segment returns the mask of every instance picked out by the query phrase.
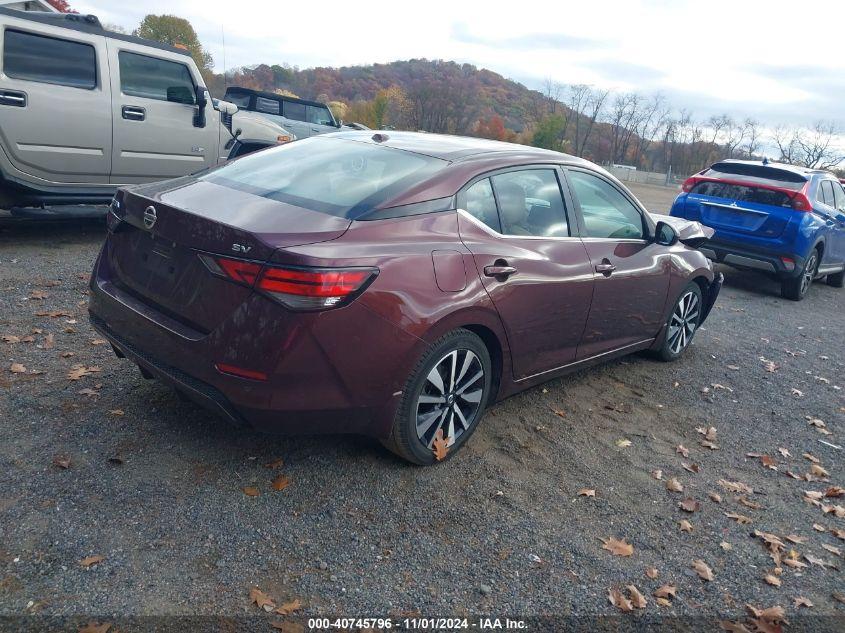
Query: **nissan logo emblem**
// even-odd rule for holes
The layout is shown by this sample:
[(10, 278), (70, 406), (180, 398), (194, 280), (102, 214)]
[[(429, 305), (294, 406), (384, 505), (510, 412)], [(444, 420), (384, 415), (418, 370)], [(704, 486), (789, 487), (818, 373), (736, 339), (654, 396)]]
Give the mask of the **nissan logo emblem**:
[(157, 219), (157, 215), (156, 210), (153, 206), (150, 206), (145, 209), (143, 216), (143, 221), (145, 228), (150, 229), (155, 225)]

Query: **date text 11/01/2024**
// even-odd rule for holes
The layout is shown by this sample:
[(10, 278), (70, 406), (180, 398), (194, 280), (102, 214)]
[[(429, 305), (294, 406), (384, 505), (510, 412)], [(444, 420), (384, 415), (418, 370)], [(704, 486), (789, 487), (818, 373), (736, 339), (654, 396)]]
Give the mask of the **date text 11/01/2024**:
[(527, 625), (524, 620), (507, 618), (480, 618), (473, 620), (466, 618), (426, 618), (405, 618), (395, 621), (390, 618), (310, 618), (307, 623), (309, 630), (334, 629), (371, 629), (382, 630), (395, 629), (422, 630), (465, 630), (469, 629), (486, 630), (527, 630)]

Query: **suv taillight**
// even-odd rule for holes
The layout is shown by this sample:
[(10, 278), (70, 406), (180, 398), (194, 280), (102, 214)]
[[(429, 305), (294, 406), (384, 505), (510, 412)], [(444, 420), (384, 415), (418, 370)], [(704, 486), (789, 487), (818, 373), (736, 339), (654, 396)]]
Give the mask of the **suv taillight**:
[(365, 290), (378, 274), (378, 269), (370, 267), (327, 268), (266, 266), (256, 262), (201, 254), (200, 258), (212, 273), (243, 285), (251, 287), (291, 309), (301, 311), (329, 309), (347, 304)]
[(697, 184), (698, 180), (695, 176), (687, 178), (682, 185), (682, 192), (689, 193), (696, 184)]
[(803, 192), (799, 192), (794, 194), (791, 201), (791, 205), (794, 210), (798, 211), (807, 212), (811, 212), (813, 209), (812, 205), (807, 195)]

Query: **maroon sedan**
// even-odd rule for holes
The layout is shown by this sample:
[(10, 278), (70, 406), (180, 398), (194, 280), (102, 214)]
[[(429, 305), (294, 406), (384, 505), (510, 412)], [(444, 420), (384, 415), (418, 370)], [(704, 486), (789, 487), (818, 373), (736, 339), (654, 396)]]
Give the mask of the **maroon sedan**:
[(180, 179), (121, 189), (114, 199), (108, 221), (108, 236), (95, 265), (91, 283), (90, 315), (94, 327), (113, 344), (116, 354), (137, 364), (145, 378), (154, 377), (235, 422), (270, 432), (352, 432), (372, 435), (406, 459), (423, 465), (457, 450), (471, 435), (489, 404), (566, 372), (639, 350), (650, 350), (665, 361), (680, 357), (712, 307), (722, 281), (695, 246), (709, 236), (697, 223), (649, 214), (621, 183), (590, 162), (563, 154), (484, 140), (412, 133), (366, 131), (322, 135), (251, 155), (216, 169)]

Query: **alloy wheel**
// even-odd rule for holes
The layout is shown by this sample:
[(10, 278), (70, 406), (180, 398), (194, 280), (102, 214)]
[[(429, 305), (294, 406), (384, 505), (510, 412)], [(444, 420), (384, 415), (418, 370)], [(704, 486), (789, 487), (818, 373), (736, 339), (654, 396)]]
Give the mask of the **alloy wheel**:
[(458, 349), (450, 352), (441, 358), (432, 368), (426, 377), (416, 403), (415, 418), (417, 436), (424, 446), (431, 448), (437, 431), (442, 429), (444, 439), (448, 438), (449, 445), (469, 429), (479, 413), (484, 394), (485, 377), (483, 365), (475, 353), (467, 349)]
[(817, 251), (814, 250), (809, 258), (802, 274), (801, 287), (801, 295), (806, 293), (813, 281), (815, 274), (816, 266), (818, 258)]
[(673, 354), (679, 354), (689, 343), (697, 326), (700, 309), (700, 301), (698, 295), (692, 291), (688, 291), (678, 300), (669, 323), (668, 337), (669, 347)]

